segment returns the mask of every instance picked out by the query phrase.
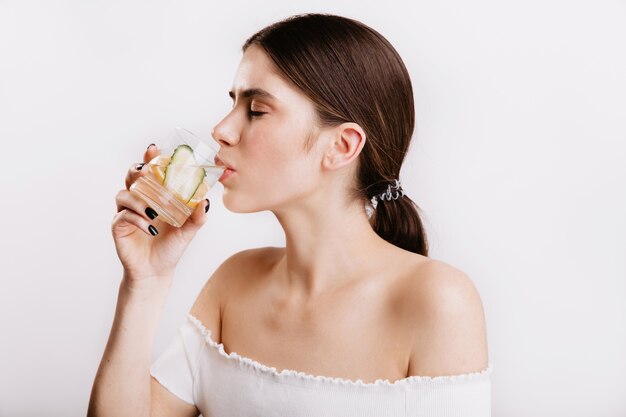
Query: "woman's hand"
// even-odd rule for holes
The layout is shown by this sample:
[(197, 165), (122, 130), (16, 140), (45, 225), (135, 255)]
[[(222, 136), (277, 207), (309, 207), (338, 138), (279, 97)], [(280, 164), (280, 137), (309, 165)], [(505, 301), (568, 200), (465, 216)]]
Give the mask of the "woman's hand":
[(159, 220), (155, 213), (145, 202), (129, 189), (133, 182), (147, 173), (142, 166), (160, 154), (156, 146), (152, 143), (143, 155), (144, 164), (134, 164), (128, 171), (126, 178), (126, 188), (119, 191), (116, 197), (117, 213), (112, 220), (112, 232), (118, 256), (124, 268), (125, 278), (132, 287), (143, 286), (151, 287), (170, 283), (176, 266), (184, 251), (199, 229), (205, 222), (209, 204), (208, 199), (198, 204), (182, 227), (177, 228)]

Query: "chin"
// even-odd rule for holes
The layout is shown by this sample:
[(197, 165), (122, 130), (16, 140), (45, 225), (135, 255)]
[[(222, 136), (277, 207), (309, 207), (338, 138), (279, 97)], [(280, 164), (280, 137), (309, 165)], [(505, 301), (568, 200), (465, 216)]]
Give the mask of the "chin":
[(224, 207), (228, 210), (235, 213), (253, 213), (262, 211), (267, 209), (261, 206), (256, 202), (251, 201), (247, 198), (238, 198), (229, 193), (225, 192), (222, 197)]

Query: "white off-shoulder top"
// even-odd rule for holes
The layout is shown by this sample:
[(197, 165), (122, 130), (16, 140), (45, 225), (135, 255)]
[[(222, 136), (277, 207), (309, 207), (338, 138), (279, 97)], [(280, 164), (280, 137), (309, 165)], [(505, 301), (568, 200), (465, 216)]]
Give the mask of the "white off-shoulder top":
[(184, 401), (195, 405), (204, 417), (225, 417), (229, 416), (248, 417), (303, 417), (326, 416), (356, 417), (409, 416), (432, 417), (438, 416), (473, 417), (486, 417), (491, 415), (491, 363), (484, 371), (468, 374), (436, 377), (412, 376), (392, 382), (380, 379), (370, 383), (323, 376), (315, 376), (291, 370), (277, 370), (240, 355), (235, 352), (226, 353), (222, 344), (214, 342), (210, 333), (197, 318), (188, 314), (176, 337), (152, 365), (151, 373), (165, 388)]

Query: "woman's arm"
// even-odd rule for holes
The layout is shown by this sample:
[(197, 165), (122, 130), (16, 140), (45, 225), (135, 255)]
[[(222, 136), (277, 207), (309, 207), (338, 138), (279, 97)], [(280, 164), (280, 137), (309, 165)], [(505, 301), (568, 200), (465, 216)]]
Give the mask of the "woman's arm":
[(133, 164), (126, 173), (125, 187), (116, 194), (117, 213), (113, 218), (111, 229), (117, 253), (123, 266), (124, 274), (120, 284), (115, 315), (107, 344), (95, 378), (88, 409), (88, 417), (154, 417), (158, 415), (179, 416), (190, 416), (198, 414), (194, 406), (183, 403), (154, 385), (150, 375), (152, 344), (163, 306), (172, 283), (172, 279), (177, 263), (188, 245), (206, 220), (208, 201), (197, 205), (190, 216), (180, 228), (172, 227), (165, 223), (158, 223), (158, 214), (129, 188), (135, 181), (149, 172), (144, 166), (160, 154), (157, 147), (152, 143), (143, 154), (143, 164)]
[(129, 277), (124, 277), (120, 285), (116, 310), (110, 334), (93, 386), (88, 411), (88, 417), (144, 417), (171, 416), (190, 417), (199, 415), (195, 407), (180, 400), (163, 388), (151, 378), (150, 371), (153, 341), (161, 312), (171, 286), (172, 277), (161, 277), (157, 280), (161, 285), (144, 288), (133, 286)]

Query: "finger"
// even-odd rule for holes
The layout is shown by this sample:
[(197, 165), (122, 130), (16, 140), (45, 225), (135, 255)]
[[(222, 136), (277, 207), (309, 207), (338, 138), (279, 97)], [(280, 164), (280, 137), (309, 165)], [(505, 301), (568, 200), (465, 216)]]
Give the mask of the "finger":
[(203, 226), (207, 219), (207, 213), (210, 206), (210, 203), (208, 199), (205, 199), (197, 205), (192, 213), (182, 226), (181, 230), (185, 236), (189, 239), (193, 238), (199, 229)]
[(160, 154), (160, 152), (157, 147), (154, 143), (153, 143), (149, 145), (144, 153), (143, 160), (144, 164), (149, 162)]
[(158, 234), (158, 230), (145, 219), (141, 216), (134, 212), (128, 209), (124, 209), (116, 214), (113, 221), (112, 226), (113, 231), (118, 227), (123, 227), (125, 223), (133, 225), (143, 232), (150, 236), (155, 236)]
[(125, 183), (126, 189), (130, 189), (130, 187), (139, 177), (147, 174), (147, 170), (144, 170), (145, 163), (133, 163), (129, 168), (126, 175), (125, 179)]
[(132, 184), (141, 176), (146, 175), (148, 171), (145, 166), (147, 163), (160, 154), (160, 152), (154, 144), (150, 144), (144, 153), (143, 158), (144, 163), (135, 163), (130, 166), (127, 172), (125, 179), (125, 183), (126, 189), (129, 189)]
[(154, 220), (158, 215), (154, 209), (150, 207), (140, 198), (135, 194), (127, 190), (120, 190), (116, 196), (116, 202), (117, 212), (121, 212), (122, 210), (129, 209), (138, 214), (146, 220), (149, 221)]

